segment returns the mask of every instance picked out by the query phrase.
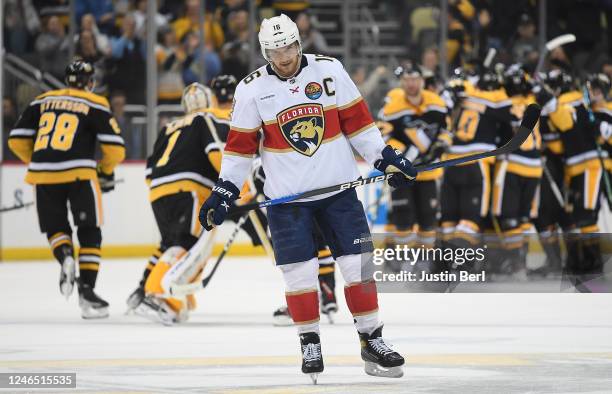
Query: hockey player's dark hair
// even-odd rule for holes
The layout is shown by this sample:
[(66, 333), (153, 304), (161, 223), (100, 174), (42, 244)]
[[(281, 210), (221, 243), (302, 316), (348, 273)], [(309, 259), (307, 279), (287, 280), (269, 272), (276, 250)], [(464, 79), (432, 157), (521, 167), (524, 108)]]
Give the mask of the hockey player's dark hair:
[(75, 60), (66, 67), (65, 74), (65, 81), (68, 86), (73, 88), (84, 89), (88, 86), (89, 82), (92, 81), (94, 73), (94, 67), (89, 63), (85, 61), (81, 60)]
[(233, 99), (237, 84), (237, 79), (232, 75), (220, 75), (213, 79), (211, 83), (211, 87), (219, 103), (231, 102)]

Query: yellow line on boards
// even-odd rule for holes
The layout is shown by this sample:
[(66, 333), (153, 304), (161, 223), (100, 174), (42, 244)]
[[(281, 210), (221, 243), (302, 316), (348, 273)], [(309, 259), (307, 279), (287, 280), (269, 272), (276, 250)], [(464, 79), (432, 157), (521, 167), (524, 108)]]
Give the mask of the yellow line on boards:
[[(49, 247), (33, 247), (31, 248), (4, 248), (0, 249), (0, 261), (16, 261), (39, 260), (51, 260), (54, 258)], [(101, 250), (102, 258), (112, 259), (113, 258), (122, 258), (137, 257), (148, 258), (156, 249), (157, 245), (103, 245)], [(248, 243), (239, 243), (231, 246), (228, 256), (264, 256), (265, 252), (263, 248), (259, 246), (255, 247)], [(213, 255), (221, 254), (224, 244), (218, 243), (213, 247)]]

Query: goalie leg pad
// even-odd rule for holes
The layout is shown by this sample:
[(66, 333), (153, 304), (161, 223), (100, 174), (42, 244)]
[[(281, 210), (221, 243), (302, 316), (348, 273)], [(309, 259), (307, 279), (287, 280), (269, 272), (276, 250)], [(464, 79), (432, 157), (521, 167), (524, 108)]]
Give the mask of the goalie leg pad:
[(159, 261), (166, 261), (170, 263), (171, 267), (162, 279), (161, 286), (165, 293), (169, 293), (170, 287), (174, 284), (185, 284), (190, 283), (197, 279), (203, 270), (206, 263), (212, 252), (213, 243), (216, 232), (216, 230), (204, 232), (194, 245), (184, 254), (177, 255), (177, 248), (172, 252), (170, 247), (161, 257)]

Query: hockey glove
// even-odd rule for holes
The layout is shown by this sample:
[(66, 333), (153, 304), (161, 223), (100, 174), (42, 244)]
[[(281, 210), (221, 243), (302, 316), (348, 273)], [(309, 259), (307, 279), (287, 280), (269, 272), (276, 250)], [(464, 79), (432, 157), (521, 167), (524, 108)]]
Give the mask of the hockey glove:
[(221, 225), (224, 221), (229, 211), (231, 204), (239, 197), (240, 191), (233, 183), (220, 179), (213, 188), (210, 196), (204, 203), (200, 209), (199, 216), (199, 220), (202, 226), (209, 232), (215, 226)]
[(399, 150), (395, 150), (389, 144), (381, 151), (382, 159), (377, 160), (374, 165), (375, 168), (386, 174), (393, 173), (395, 174), (387, 180), (389, 186), (394, 188), (405, 187), (411, 184), (415, 181), (417, 173), (409, 160), (405, 158)]
[(114, 190), (115, 186), (115, 176), (113, 171), (111, 174), (105, 174), (102, 170), (100, 166), (98, 166), (97, 170), (97, 174), (100, 186), (102, 193), (106, 193), (111, 191)]

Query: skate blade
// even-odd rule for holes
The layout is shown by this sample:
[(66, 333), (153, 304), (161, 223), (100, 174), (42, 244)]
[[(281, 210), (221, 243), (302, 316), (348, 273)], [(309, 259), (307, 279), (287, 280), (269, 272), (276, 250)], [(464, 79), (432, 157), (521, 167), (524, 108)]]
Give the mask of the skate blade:
[(385, 368), (375, 363), (371, 362), (365, 362), (364, 372), (369, 375), (377, 377), (398, 378), (402, 377), (404, 373), (402, 366), (393, 367)]
[(87, 308), (82, 308), (82, 312), (81, 315), (83, 319), (97, 319), (108, 318), (109, 316), (109, 312), (107, 307), (101, 308), (97, 308), (85, 307)]
[(145, 318), (155, 323), (160, 323), (166, 326), (170, 326), (174, 325), (175, 321), (169, 316), (163, 314), (152, 308), (144, 303), (142, 303), (138, 306), (132, 310), (135, 315)]
[(317, 382), (319, 373), (310, 373), (309, 376), (311, 379), (314, 385), (317, 385)]
[(67, 299), (69, 298), (73, 291), (75, 286), (74, 285), (76, 278), (76, 264), (74, 259), (70, 257), (67, 257), (62, 264), (61, 268), (60, 289), (61, 294)]

